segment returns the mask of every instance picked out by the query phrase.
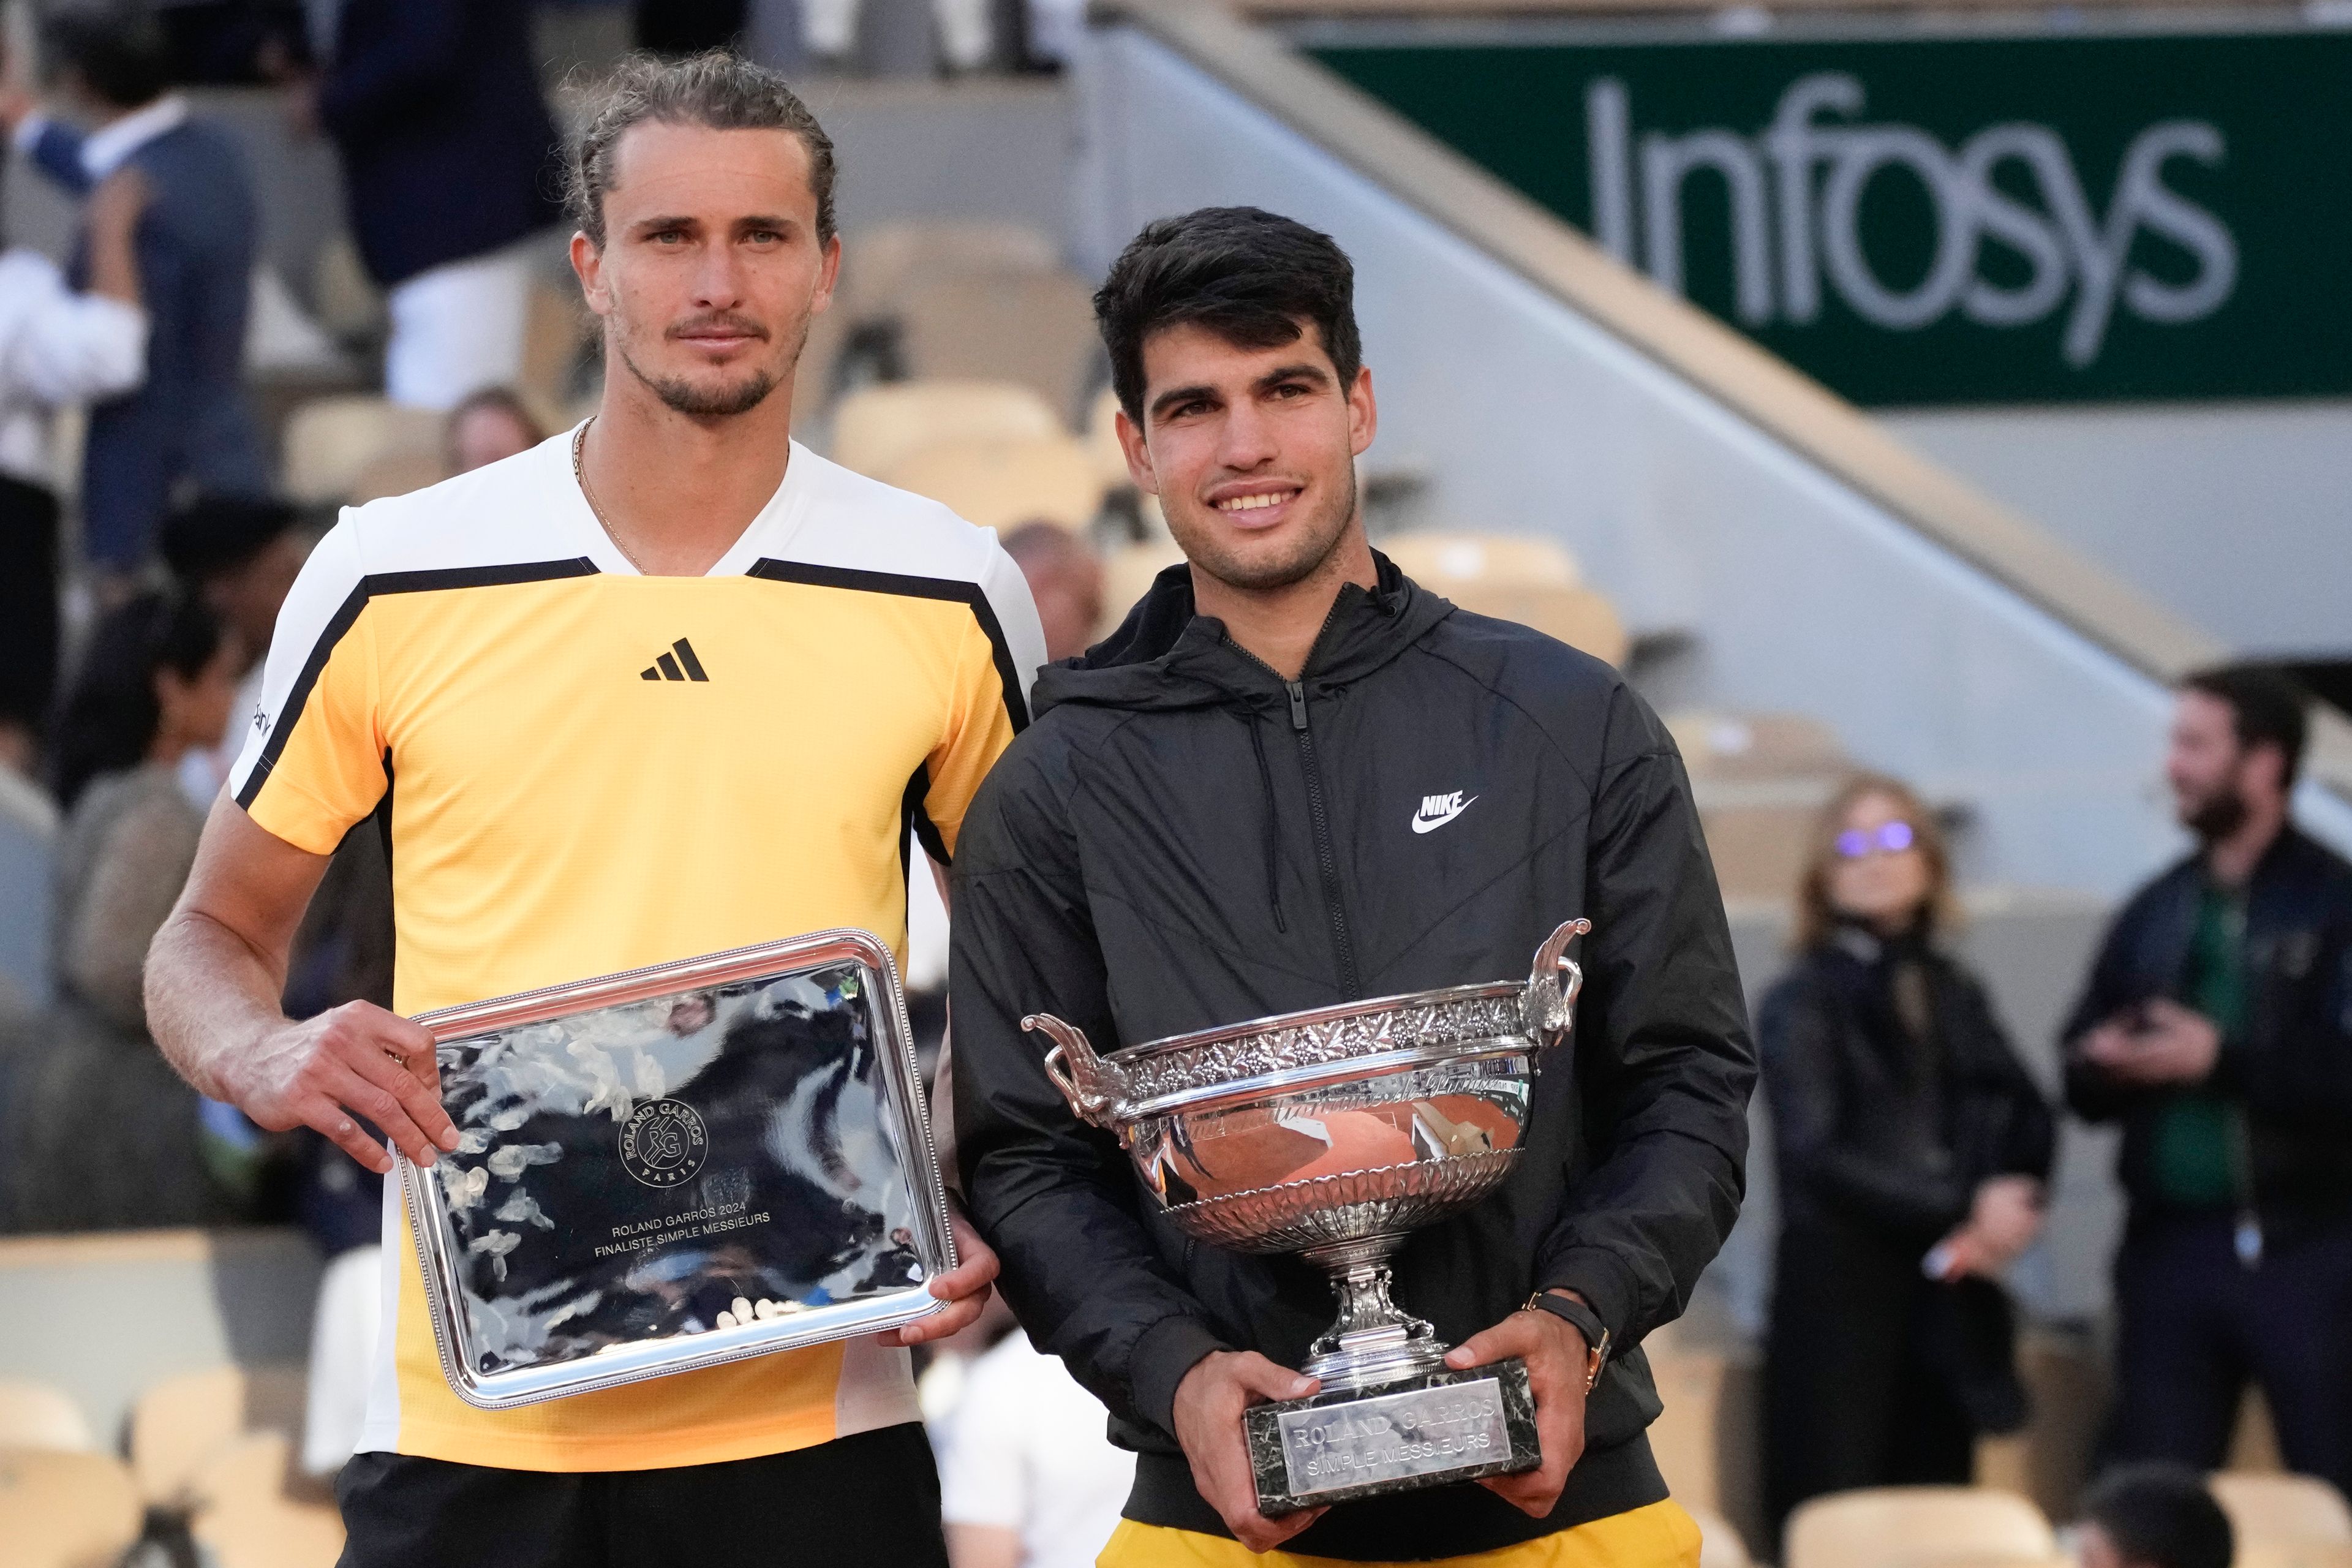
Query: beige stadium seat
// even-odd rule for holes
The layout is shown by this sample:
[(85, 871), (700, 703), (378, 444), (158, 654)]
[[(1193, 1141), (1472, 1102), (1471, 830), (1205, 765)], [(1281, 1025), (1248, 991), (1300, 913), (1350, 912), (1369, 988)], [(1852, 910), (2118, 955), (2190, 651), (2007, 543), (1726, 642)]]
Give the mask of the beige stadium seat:
[(898, 312), (900, 348), (908, 375), (919, 379), (986, 377), (1019, 383), (1036, 392), (1060, 418), (1073, 415), (1101, 350), (1087, 284), (1071, 273), (1054, 271), (1034, 274), (945, 279), (909, 293)]
[(1104, 618), (1094, 633), (1097, 641), (1117, 627), (1148, 590), (1160, 572), (1184, 560), (1181, 551), (1170, 540), (1156, 542), (1135, 544), (1112, 552), (1104, 562)]
[(293, 1442), (284, 1432), (257, 1433), (234, 1441), (204, 1467), (193, 1488), (193, 1532), (218, 1568), (333, 1568), (345, 1541), (340, 1514), (324, 1487), (299, 1477), (293, 1468)]
[(1116, 429), (1116, 417), (1120, 409), (1117, 395), (1111, 388), (1106, 386), (1097, 395), (1090, 408), (1084, 436), (1087, 451), (1106, 490), (1134, 486)]
[(2352, 1568), (2352, 1543), (2304, 1540), (2239, 1539), (2231, 1568)]
[(0, 1447), (0, 1559), (14, 1568), (112, 1568), (141, 1533), (143, 1510), (132, 1479), (121, 1462), (106, 1455)]
[(370, 462), (352, 479), (344, 503), (358, 505), (378, 499), (411, 493), (451, 477), (446, 455), (436, 449), (405, 449), (383, 455)]
[(898, 383), (864, 387), (844, 398), (835, 415), (832, 459), (860, 473), (876, 477), (891, 471), (923, 447), (955, 440), (1020, 441), (1064, 435), (1062, 421), (1033, 390), (1000, 381), (954, 380)]
[(561, 285), (542, 278), (532, 282), (528, 298), (522, 362), (514, 390), (528, 392), (544, 402), (560, 402), (571, 389), (574, 369), (598, 329), (597, 318), (587, 308), (578, 284), (568, 279)]
[(1573, 556), (1555, 541), (1534, 537), (1418, 531), (1382, 541), (1381, 548), (1407, 576), (1470, 612), (1524, 624), (1615, 666), (1622, 666), (1631, 641), (1614, 607), (1603, 596), (1583, 586)]
[(932, 284), (962, 278), (1012, 276), (1055, 271), (1061, 266), (1057, 247), (1050, 237), (1028, 226), (1005, 222), (947, 220), (887, 224), (843, 237), (843, 260), (833, 311), (854, 322), (897, 315), (909, 296)]
[(1694, 1511), (1720, 1510), (1722, 1498), (1718, 1447), (1727, 1358), (1719, 1352), (1671, 1350), (1654, 1337), (1645, 1347), (1663, 1412), (1648, 1429), (1648, 1440), (1671, 1494)]
[(1006, 531), (1033, 521), (1046, 521), (1076, 532), (1087, 527), (1100, 509), (1104, 488), (1080, 444), (1065, 435), (1020, 441), (963, 440), (925, 446), (883, 476), (897, 487), (939, 500), (975, 525)]
[(351, 395), (317, 399), (294, 410), (285, 430), (282, 483), (286, 495), (299, 505), (338, 504), (348, 500), (358, 479), (371, 464), (394, 453), (406, 451), (439, 452), (444, 417), (432, 411), (398, 405), (378, 395)]
[(1929, 1568), (1929, 1564), (2042, 1563), (2059, 1557), (2054, 1535), (2046, 1519), (2033, 1504), (2012, 1493), (1962, 1487), (1900, 1487), (1855, 1490), (1816, 1499), (1801, 1506), (1788, 1521), (1782, 1568)]
[(1695, 711), (1675, 714), (1666, 721), (1692, 776), (1725, 780), (1773, 779), (1844, 774), (1852, 767), (1829, 726), (1807, 715), (1781, 712), (1728, 713)]
[(1829, 727), (1804, 714), (1687, 712), (1667, 717), (1667, 726), (1685, 759), (1720, 888), (1729, 897), (1784, 901), (1792, 897), (1806, 864), (1819, 812), (1853, 771)]
[(2305, 1475), (2222, 1472), (2211, 1477), (2211, 1489), (2230, 1517), (2238, 1542), (2311, 1542), (2352, 1546), (2352, 1511), (2342, 1494), (2326, 1480)]
[(1751, 1560), (1743, 1541), (1724, 1518), (1712, 1510), (1685, 1503), (1701, 1531), (1699, 1568), (1750, 1568)]
[(1572, 554), (1555, 541), (1538, 537), (1440, 531), (1414, 531), (1382, 540), (1381, 548), (1408, 576), (1452, 598), (1455, 588), (1474, 584), (1541, 584), (1563, 588), (1580, 586), (1580, 574)]
[(268, 1431), (291, 1436), (299, 1432), (304, 1403), (305, 1372), (300, 1366), (222, 1366), (164, 1379), (141, 1395), (131, 1415), (131, 1460), (142, 1494), (152, 1503), (173, 1503), (188, 1498), (205, 1466), (225, 1448), (247, 1434)]
[(95, 1451), (97, 1445), (80, 1406), (65, 1392), (49, 1384), (25, 1380), (0, 1379), (0, 1447), (77, 1452)]

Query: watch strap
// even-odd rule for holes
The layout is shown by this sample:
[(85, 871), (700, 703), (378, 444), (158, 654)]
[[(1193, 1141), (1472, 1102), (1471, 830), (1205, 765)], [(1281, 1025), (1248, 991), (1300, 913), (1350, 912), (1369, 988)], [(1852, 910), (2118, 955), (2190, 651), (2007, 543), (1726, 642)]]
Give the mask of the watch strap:
[(1583, 1301), (1553, 1290), (1538, 1290), (1529, 1297), (1525, 1309), (1548, 1312), (1576, 1327), (1588, 1344), (1586, 1388), (1591, 1389), (1607, 1360), (1611, 1347), (1611, 1333), (1594, 1310)]

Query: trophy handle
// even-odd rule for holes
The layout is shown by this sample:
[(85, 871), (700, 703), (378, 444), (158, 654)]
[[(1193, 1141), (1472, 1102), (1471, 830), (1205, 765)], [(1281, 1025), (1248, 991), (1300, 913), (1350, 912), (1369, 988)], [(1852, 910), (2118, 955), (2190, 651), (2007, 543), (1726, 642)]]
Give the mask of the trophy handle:
[(1525, 1003), (1525, 1015), (1528, 1031), (1540, 1047), (1562, 1044), (1572, 1026), (1574, 1007), (1584, 981), (1580, 966), (1567, 957), (1567, 948), (1578, 938), (1591, 932), (1591, 921), (1580, 918), (1564, 922), (1549, 935), (1537, 952)]
[(1056, 1043), (1044, 1056), (1044, 1071), (1080, 1119), (1108, 1130), (1117, 1128), (1116, 1110), (1119, 1100), (1117, 1069), (1102, 1060), (1079, 1028), (1051, 1015), (1038, 1014), (1024, 1017), (1023, 1028), (1043, 1033)]

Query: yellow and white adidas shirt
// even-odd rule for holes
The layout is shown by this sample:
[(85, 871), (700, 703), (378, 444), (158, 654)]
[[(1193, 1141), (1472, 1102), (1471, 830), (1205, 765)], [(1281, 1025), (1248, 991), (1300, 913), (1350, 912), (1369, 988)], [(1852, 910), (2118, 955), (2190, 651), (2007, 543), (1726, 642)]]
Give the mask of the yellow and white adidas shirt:
[[(568, 433), (514, 458), (415, 493), (349, 510), (316, 549), (281, 614), (252, 729), (228, 787), (257, 824), (304, 850), (328, 854), (354, 823), (381, 810), (390, 837), (396, 922), (396, 1007), (406, 1015), (834, 927), (861, 927), (904, 951), (908, 829), (944, 861), (980, 781), (1026, 719), (1026, 689), (1045, 655), (1036, 613), (1019, 573), (993, 539), (935, 503), (859, 477), (795, 445), (781, 489), (725, 557), (701, 578), (643, 577), (612, 544), (575, 483)], [(481, 1412), (459, 1401), (444, 1381), (397, 1183), (387, 1183), (383, 1331), (360, 1448), (546, 1471), (653, 1468), (766, 1455), (919, 1417), (906, 1353), (858, 1341), (782, 1353), (508, 1412)]]

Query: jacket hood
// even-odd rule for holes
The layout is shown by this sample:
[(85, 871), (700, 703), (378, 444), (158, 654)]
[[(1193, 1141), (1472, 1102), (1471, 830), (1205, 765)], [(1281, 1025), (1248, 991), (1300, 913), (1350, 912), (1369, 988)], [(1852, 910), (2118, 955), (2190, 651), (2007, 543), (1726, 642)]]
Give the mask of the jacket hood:
[[(1225, 704), (1257, 708), (1282, 700), (1285, 684), (1273, 670), (1230, 641), (1222, 620), (1197, 613), (1190, 565), (1181, 562), (1160, 573), (1150, 589), (1113, 634), (1081, 656), (1046, 666), (1040, 671), (1031, 695), (1036, 716), (1066, 702), (1127, 710), (1165, 710)], [(1376, 586), (1370, 592), (1353, 583), (1342, 585), (1302, 671), (1301, 682), (1323, 691), (1359, 680), (1392, 660), (1454, 610), (1452, 603), (1414, 584), (1386, 557), (1375, 552)]]

